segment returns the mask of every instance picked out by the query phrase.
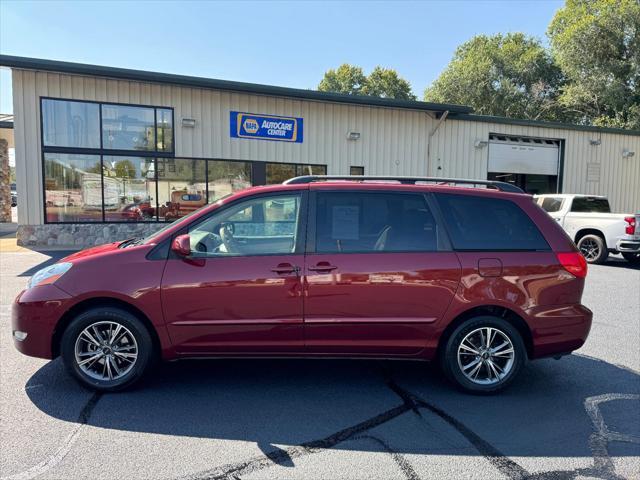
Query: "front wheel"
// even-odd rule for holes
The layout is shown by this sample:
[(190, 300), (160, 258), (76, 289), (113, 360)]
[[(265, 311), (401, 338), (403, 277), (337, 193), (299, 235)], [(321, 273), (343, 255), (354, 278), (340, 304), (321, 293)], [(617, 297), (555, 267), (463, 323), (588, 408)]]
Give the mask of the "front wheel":
[(452, 333), (441, 351), (441, 366), (446, 376), (459, 387), (468, 392), (478, 394), (488, 394), (497, 392), (508, 386), (514, 379), (525, 362), (526, 358), (526, 349), (519, 333), (511, 324), (502, 318), (490, 316), (478, 316), (468, 320), (461, 325)]
[(69, 372), (84, 385), (92, 389), (109, 392), (125, 389), (140, 379), (150, 365), (153, 352), (153, 344), (148, 330), (138, 318), (125, 310), (109, 307), (100, 307), (84, 311), (72, 321), (63, 334), (61, 344), (61, 356)]
[(640, 253), (637, 253), (625, 252), (623, 253), (622, 254), (623, 258), (633, 265), (640, 265)]

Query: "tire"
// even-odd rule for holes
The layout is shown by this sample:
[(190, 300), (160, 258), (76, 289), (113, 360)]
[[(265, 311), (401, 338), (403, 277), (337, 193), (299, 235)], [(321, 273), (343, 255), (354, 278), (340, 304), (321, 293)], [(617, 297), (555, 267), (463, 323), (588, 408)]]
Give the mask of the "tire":
[[(523, 341), (517, 329), (504, 319), (492, 316), (479, 316), (469, 319), (456, 328), (448, 338), (440, 353), (440, 361), (441, 367), (446, 377), (459, 388), (469, 393), (478, 394), (492, 394), (502, 390), (512, 383), (527, 360), (527, 352)], [(483, 360), (482, 355), (476, 355), (461, 347), (462, 342), (467, 346), (475, 346), (478, 352), (483, 352), (480, 340), (480, 332), (486, 337), (487, 329), (491, 329), (492, 335), (492, 341), (490, 345), (499, 355), (492, 357), (488, 351), (485, 356), (489, 358)], [(474, 381), (469, 377), (480, 363)], [(493, 360), (495, 370), (491, 370), (488, 360)], [(496, 350), (508, 340), (510, 343), (500, 349)], [(511, 358), (507, 352), (511, 347), (513, 351)], [(465, 366), (467, 374), (462, 371)]]
[(640, 253), (637, 253), (625, 252), (623, 253), (622, 254), (623, 258), (633, 265), (640, 265)]
[[(60, 350), (63, 361), (68, 371), (83, 385), (93, 390), (112, 392), (126, 389), (139, 380), (151, 366), (154, 354), (151, 336), (144, 324), (134, 315), (124, 310), (113, 307), (99, 307), (85, 311), (72, 320), (62, 335)], [(114, 343), (109, 345), (109, 336)], [(84, 362), (84, 366), (79, 365)]]
[(609, 255), (605, 241), (601, 236), (594, 234), (587, 234), (580, 238), (577, 243), (577, 246), (581, 253), (589, 264), (602, 264), (607, 259)]

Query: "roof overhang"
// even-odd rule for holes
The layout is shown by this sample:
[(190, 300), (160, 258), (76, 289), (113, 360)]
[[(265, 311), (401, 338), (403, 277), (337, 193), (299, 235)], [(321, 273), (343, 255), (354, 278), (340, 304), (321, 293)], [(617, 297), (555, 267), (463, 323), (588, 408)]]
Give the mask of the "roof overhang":
[(0, 55), (0, 66), (18, 69), (37, 70), (89, 76), (93, 76), (192, 87), (283, 97), (324, 102), (340, 103), (389, 108), (417, 110), (433, 112), (470, 113), (474, 110), (470, 107), (458, 105), (394, 99), (355, 95), (351, 95), (292, 88), (197, 77), (94, 65), (6, 55)]

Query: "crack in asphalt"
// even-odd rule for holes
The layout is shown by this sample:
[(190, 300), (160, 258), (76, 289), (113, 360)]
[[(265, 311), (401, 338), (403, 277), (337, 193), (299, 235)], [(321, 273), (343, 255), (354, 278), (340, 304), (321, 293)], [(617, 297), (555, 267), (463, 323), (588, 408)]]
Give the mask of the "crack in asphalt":
[(391, 378), (388, 382), (388, 387), (408, 402), (415, 406), (415, 409), (424, 408), (436, 415), (443, 420), (457, 431), (488, 461), (498, 470), (510, 479), (515, 480), (527, 479), (530, 475), (529, 472), (497, 449), (460, 421), (450, 415), (440, 408), (428, 402), (414, 394), (402, 388), (394, 382)]
[(270, 467), (281, 461), (296, 459), (331, 448), (345, 441), (354, 439), (358, 435), (387, 422), (411, 410), (405, 403), (397, 406), (357, 424), (346, 428), (324, 438), (304, 443), (300, 445), (253, 457), (244, 461), (224, 465), (200, 472), (179, 477), (175, 480), (218, 480), (231, 479)]
[(408, 480), (420, 480), (419, 476), (405, 457), (391, 448), (388, 444), (378, 437), (369, 434), (367, 435), (361, 435), (353, 438), (353, 440), (367, 439), (376, 443), (384, 449), (390, 455), (392, 459), (405, 475)]
[(82, 429), (88, 422), (98, 402), (103, 395), (101, 392), (94, 392), (88, 400), (80, 412), (76, 421), (76, 425), (68, 436), (62, 442), (58, 449), (47, 458), (33, 467), (18, 473), (11, 475), (0, 477), (0, 480), (31, 480), (46, 472), (60, 463), (67, 455), (70, 451), (73, 445), (77, 440)]
[[(608, 452), (608, 442), (613, 441), (632, 443), (640, 443), (640, 437), (609, 430), (598, 405), (615, 400), (640, 400), (640, 395), (610, 393), (585, 399), (584, 407), (593, 424), (593, 431), (588, 442), (594, 461), (593, 466), (572, 469), (541, 472), (532, 474), (500, 451), (460, 421), (442, 409), (397, 384), (384, 367), (382, 369), (387, 387), (402, 400), (402, 404), (323, 438), (284, 449), (279, 449), (235, 463), (223, 465), (207, 470), (179, 477), (175, 480), (239, 480), (243, 476), (285, 462), (330, 449), (343, 442), (361, 440), (368, 440), (376, 443), (389, 455), (408, 480), (420, 480), (420, 477), (405, 457), (390, 447), (383, 439), (366, 432), (409, 412), (414, 412), (421, 420), (426, 421), (419, 409), (425, 409), (440, 418), (458, 432), (496, 469), (511, 480), (555, 480), (574, 479), (580, 476), (588, 476), (610, 480), (620, 480), (624, 478), (615, 472), (615, 466)], [(79, 413), (76, 426), (53, 454), (35, 466), (16, 474), (0, 477), (0, 480), (31, 480), (56, 466), (66, 457), (77, 440), (81, 430), (89, 421), (103, 393), (95, 391)]]
[[(640, 443), (637, 437), (609, 431), (597, 405), (603, 402), (619, 399), (640, 399), (639, 395), (609, 394), (586, 398), (585, 409), (592, 420), (594, 431), (590, 438), (589, 445), (594, 458), (594, 465), (589, 467), (535, 473), (531, 473), (481, 437), (463, 423), (440, 408), (398, 385), (389, 375), (385, 375), (387, 386), (402, 399), (403, 404), (353, 426), (344, 429), (323, 439), (304, 443), (300, 445), (251, 458), (241, 462), (219, 466), (212, 469), (180, 477), (175, 480), (239, 480), (242, 476), (273, 466), (281, 461), (304, 457), (333, 447), (343, 442), (361, 439), (368, 439), (380, 445), (402, 471), (408, 480), (417, 480), (421, 478), (403, 455), (394, 450), (383, 440), (366, 432), (411, 411), (424, 420), (420, 412), (421, 407), (439, 417), (458, 432), (497, 470), (511, 480), (557, 480), (574, 479), (580, 476), (588, 476), (609, 480), (623, 480), (615, 471), (615, 467), (607, 450), (608, 440)], [(383, 373), (388, 374), (383, 367)]]

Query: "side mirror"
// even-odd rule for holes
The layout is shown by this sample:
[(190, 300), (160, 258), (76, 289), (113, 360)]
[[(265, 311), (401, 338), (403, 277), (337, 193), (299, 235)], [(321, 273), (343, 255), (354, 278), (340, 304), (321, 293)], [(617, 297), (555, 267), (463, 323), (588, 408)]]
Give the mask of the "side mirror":
[(187, 257), (191, 254), (190, 240), (190, 236), (188, 234), (184, 234), (178, 236), (173, 240), (171, 248), (174, 252), (180, 256)]

